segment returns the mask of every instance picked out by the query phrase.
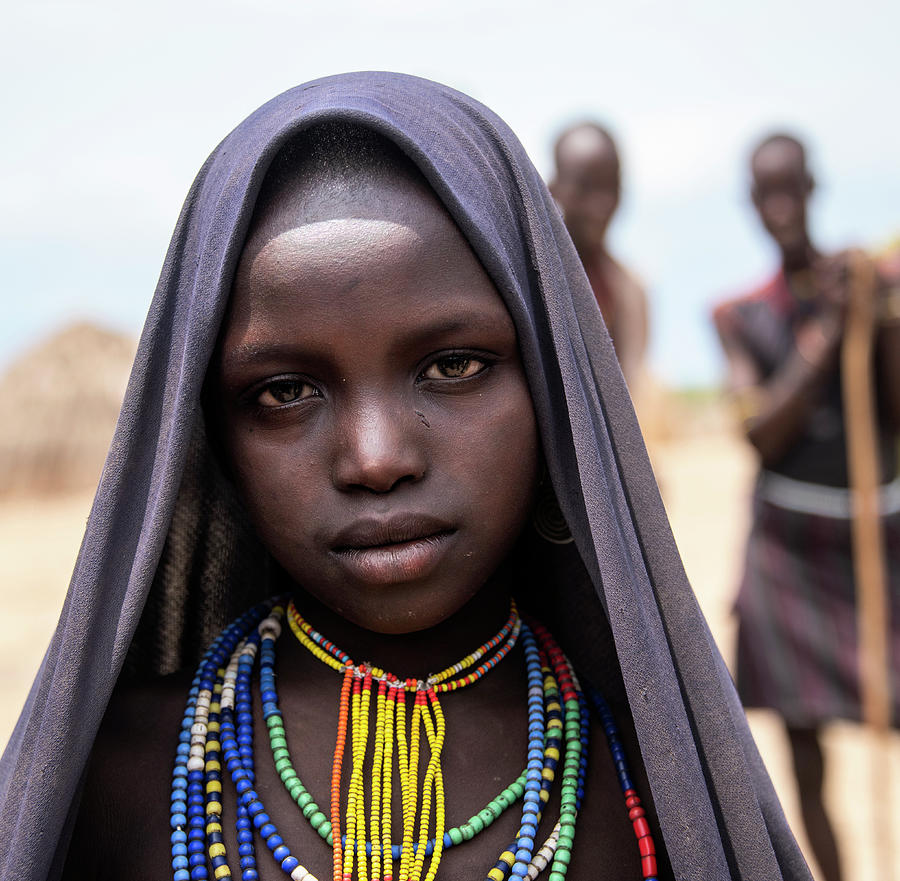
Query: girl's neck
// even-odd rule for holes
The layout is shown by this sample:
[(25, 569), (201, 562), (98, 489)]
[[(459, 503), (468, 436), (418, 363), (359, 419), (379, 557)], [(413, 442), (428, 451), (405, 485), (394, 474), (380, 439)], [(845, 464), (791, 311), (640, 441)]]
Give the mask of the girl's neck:
[(371, 631), (352, 623), (300, 589), (294, 589), (294, 598), (298, 609), (309, 624), (351, 657), (356, 664), (369, 662), (401, 678), (422, 679), (455, 663), (487, 641), (502, 628), (510, 613), (510, 577), (499, 573), (458, 611), (433, 628), (401, 635), (387, 635)]

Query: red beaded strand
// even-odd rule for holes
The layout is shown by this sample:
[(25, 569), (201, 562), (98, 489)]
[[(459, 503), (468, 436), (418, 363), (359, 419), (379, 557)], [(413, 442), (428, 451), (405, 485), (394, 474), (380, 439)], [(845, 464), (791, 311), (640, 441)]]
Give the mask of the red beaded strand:
[(625, 793), (629, 819), (631, 820), (638, 845), (641, 858), (642, 872), (644, 879), (656, 878), (657, 872), (657, 866), (655, 845), (649, 825), (639, 797), (634, 789), (628, 789)]

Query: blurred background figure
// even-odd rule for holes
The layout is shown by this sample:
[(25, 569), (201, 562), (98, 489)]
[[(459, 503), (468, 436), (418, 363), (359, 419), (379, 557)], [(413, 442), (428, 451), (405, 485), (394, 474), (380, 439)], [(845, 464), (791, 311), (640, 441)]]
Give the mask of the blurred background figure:
[[(739, 619), (736, 682), (745, 706), (776, 709), (787, 726), (804, 823), (817, 862), (826, 881), (840, 881), (841, 871), (835, 837), (822, 800), (824, 761), (820, 741), (821, 725), (833, 719), (860, 720), (857, 631), (846, 432), (840, 366), (851, 279), (849, 254), (823, 255), (810, 238), (806, 207), (815, 187), (802, 142), (788, 135), (777, 133), (760, 142), (751, 156), (752, 200), (761, 221), (778, 252), (781, 267), (766, 285), (718, 306), (713, 316), (728, 363), (729, 383), (748, 440), (756, 450), (760, 466), (744, 573), (736, 605)], [(889, 560), (900, 561), (900, 483), (896, 482), (898, 426), (900, 422), (900, 325), (889, 286), (882, 283), (874, 342), (877, 403), (877, 439), (882, 519)], [(900, 659), (900, 565), (888, 566), (893, 606), (893, 658)], [(892, 718), (897, 718), (895, 693)]]
[(647, 298), (642, 285), (630, 272), (610, 255), (607, 248), (607, 230), (619, 203), (621, 190), (619, 154), (613, 138), (605, 128), (593, 122), (583, 122), (566, 129), (558, 138), (554, 146), (555, 174), (548, 187), (561, 209), (566, 225), (580, 256), (613, 342), (625, 378), (634, 395), (648, 343), (648, 319)]

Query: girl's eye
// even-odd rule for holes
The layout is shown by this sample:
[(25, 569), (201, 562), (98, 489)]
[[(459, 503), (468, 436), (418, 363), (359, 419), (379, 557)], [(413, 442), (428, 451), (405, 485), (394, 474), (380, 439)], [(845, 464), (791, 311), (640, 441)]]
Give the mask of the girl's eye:
[(302, 400), (320, 395), (318, 390), (308, 382), (298, 378), (286, 378), (271, 381), (264, 386), (256, 397), (257, 404), (263, 407), (281, 407)]
[(460, 354), (443, 356), (435, 360), (430, 366), (426, 368), (422, 375), (423, 379), (438, 380), (468, 378), (476, 375), (486, 368), (487, 364), (483, 360), (467, 355)]

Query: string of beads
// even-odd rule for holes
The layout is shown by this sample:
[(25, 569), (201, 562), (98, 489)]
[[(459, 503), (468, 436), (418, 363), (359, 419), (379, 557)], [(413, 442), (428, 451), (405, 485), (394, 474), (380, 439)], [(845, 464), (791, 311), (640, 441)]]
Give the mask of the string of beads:
[[(423, 680), (402, 679), (369, 664), (358, 664), (304, 620), (292, 601), (288, 608), (288, 621), (297, 639), (319, 660), (344, 674), (332, 776), (332, 815), (331, 822), (334, 881), (352, 881), (355, 860), (358, 877), (393, 881), (393, 852), (391, 822), (391, 789), (394, 766), (383, 759), (396, 746), (399, 767), (402, 825), (398, 881), (433, 881), (443, 853), (447, 831), (441, 756), (446, 730), (438, 694), (473, 685), (506, 656), (518, 640), (523, 625), (513, 602), (509, 616), (499, 632), (462, 660)], [(367, 840), (364, 779), (373, 680), (377, 682), (375, 740), (370, 781), (371, 797)], [(340, 836), (339, 794), (348, 724), (351, 732), (351, 775), (345, 815), (346, 835)], [(423, 727), (429, 754), (423, 783), (418, 783)], [(407, 736), (407, 692), (414, 695)], [(372, 874), (368, 875), (367, 854), (371, 857)], [(434, 816), (434, 834), (430, 837), (432, 812)]]
[[(275, 681), (275, 646), (285, 609), (277, 603), (265, 603), (251, 609), (226, 628), (204, 655), (188, 696), (173, 772), (171, 811), (173, 880), (184, 881), (231, 878), (222, 831), (222, 760), (238, 792), (235, 824), (242, 881), (258, 881), (255, 832), (291, 881), (317, 881), (288, 849), (255, 790), (251, 681), (254, 665), (259, 658), (260, 695), (276, 771), (308, 822), (332, 847), (333, 881), (351, 881), (354, 874), (369, 881), (395, 881), (394, 863), (399, 861), (397, 881), (434, 881), (442, 852), (471, 840), (520, 799), (522, 814), (516, 839), (487, 874), (486, 881), (526, 878), (533, 881), (549, 867), (548, 881), (564, 881), (574, 842), (575, 822), (583, 798), (590, 724), (587, 703), (570, 663), (547, 631), (537, 622), (522, 623), (513, 605), (509, 619), (498, 634), (466, 658), (426, 680), (401, 680), (371, 665), (354, 665), (348, 656), (310, 627), (294, 609), (288, 609), (292, 630), (317, 657), (342, 672), (339, 729), (334, 752), (330, 821), (303, 785), (291, 762)], [(505, 656), (522, 637), (528, 684), (528, 763), (523, 773), (484, 808), (460, 826), (445, 829), (440, 755), (446, 733), (437, 694), (473, 684)], [(638, 845), (643, 881), (657, 881), (656, 850), (643, 807), (632, 783), (613, 717), (601, 694), (590, 688), (587, 693), (604, 727)], [(536, 836), (561, 758), (563, 763), (560, 817), (549, 836), (536, 851)], [(399, 767), (403, 826), (400, 845), (391, 841), (392, 787), (395, 756)], [(375, 743), (371, 761), (368, 818), (363, 777), (373, 696), (375, 705)], [(348, 734), (351, 770), (345, 818), (347, 835), (340, 836), (341, 784)], [(424, 782), (418, 786), (419, 756), (424, 745), (429, 749)], [(414, 695), (407, 726), (407, 693)]]

